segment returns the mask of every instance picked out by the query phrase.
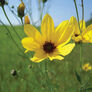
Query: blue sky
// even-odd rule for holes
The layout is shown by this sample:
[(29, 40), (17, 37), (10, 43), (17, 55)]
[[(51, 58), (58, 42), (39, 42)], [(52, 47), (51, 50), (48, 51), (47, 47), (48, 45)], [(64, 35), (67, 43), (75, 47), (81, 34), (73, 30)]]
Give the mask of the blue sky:
[[(45, 4), (50, 6), (48, 10), (48, 12), (52, 17), (54, 21), (56, 27), (59, 23), (60, 23), (65, 20), (69, 20), (71, 16), (75, 16), (76, 18), (76, 13), (73, 0), (49, 0), (47, 4)], [(84, 8), (85, 12), (84, 17), (85, 15), (85, 20), (86, 22), (89, 18), (90, 20), (90, 15), (92, 12), (92, 0), (84, 0)], [(34, 22), (35, 21), (39, 20), (38, 19), (37, 3), (37, 0), (32, 0), (32, 10)], [(5, 7), (7, 14), (8, 15), (10, 20), (11, 20), (12, 24), (17, 25), (19, 24), (17, 20), (16, 19), (9, 10), (7, 6), (5, 6)], [(0, 6), (0, 18), (5, 24), (9, 24), (4, 15)], [(17, 7), (20, 3), (20, 1), (16, 0), (9, 0), (9, 4), (10, 6), (15, 5), (16, 7), (14, 8), (18, 8)], [(79, 12), (80, 20), (82, 15), (81, 14), (81, 5), (80, 7), (81, 3), (81, 0), (76, 0), (77, 2)], [(45, 11), (47, 7), (46, 5), (45, 9)]]

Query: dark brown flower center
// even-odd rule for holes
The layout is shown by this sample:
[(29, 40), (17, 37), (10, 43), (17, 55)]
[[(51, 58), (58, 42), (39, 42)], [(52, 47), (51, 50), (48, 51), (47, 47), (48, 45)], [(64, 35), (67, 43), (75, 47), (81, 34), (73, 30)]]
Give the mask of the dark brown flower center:
[(43, 46), (43, 50), (47, 53), (51, 53), (55, 50), (56, 46), (55, 47), (54, 43), (50, 42), (45, 42), (45, 44)]
[(79, 34), (75, 34), (75, 37), (79, 36)]

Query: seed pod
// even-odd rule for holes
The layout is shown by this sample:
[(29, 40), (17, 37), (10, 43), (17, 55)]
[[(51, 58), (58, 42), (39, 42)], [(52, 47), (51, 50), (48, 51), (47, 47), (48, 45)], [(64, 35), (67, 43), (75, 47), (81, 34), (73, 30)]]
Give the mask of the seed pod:
[(18, 15), (20, 18), (24, 17), (24, 14), (25, 6), (23, 2), (18, 6), (17, 10), (18, 14)]
[(28, 15), (26, 15), (25, 18), (25, 24), (30, 24), (30, 21)]

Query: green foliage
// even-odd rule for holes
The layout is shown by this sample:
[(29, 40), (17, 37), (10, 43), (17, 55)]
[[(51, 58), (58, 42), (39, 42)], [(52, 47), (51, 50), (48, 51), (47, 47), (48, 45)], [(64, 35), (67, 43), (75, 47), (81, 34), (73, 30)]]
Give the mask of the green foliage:
[[(47, 84), (46, 86), (46, 75), (44, 71), (45, 67), (44, 68), (45, 62), (46, 61), (44, 61), (40, 63), (35, 63), (28, 61), (25, 57), (21, 56), (20, 52), (12, 41), (8, 34), (6, 30), (3, 26), (0, 26), (0, 92), (51, 92), (50, 90), (52, 90), (52, 92), (78, 92), (80, 87), (79, 83), (76, 79), (74, 71), (75, 69), (78, 70), (79, 74), (81, 74), (82, 81), (83, 80), (84, 80), (83, 82), (87, 81), (90, 75), (90, 72), (81, 71), (80, 73), (79, 69), (80, 71), (80, 64), (79, 60), (80, 56), (79, 51), (80, 51), (79, 46), (80, 48), (80, 44), (77, 44), (72, 53), (65, 57), (65, 59), (61, 61), (55, 60), (54, 59), (51, 63), (49, 60), (48, 65), (48, 75), (49, 79), (48, 83), (50, 86), (49, 88)], [(90, 62), (88, 63), (92, 64), (92, 44), (83, 44), (83, 53), (82, 55), (83, 63)], [(22, 38), (26, 36), (23, 31), (21, 26), (17, 26), (15, 27), (19, 35), (21, 35), (21, 39)], [(20, 47), (22, 47), (21, 43), (16, 36), (13, 31), (11, 27), (9, 26), (7, 27), (10, 29), (13, 36), (16, 40)], [(11, 72), (13, 69), (17, 71), (17, 76), (12, 76)], [(92, 80), (90, 80), (90, 84), (92, 87)], [(30, 53), (28, 53), (29, 57), (32, 57)], [(90, 92), (92, 91), (88, 91), (86, 92)], [(31, 67), (28, 66), (31, 65)]]

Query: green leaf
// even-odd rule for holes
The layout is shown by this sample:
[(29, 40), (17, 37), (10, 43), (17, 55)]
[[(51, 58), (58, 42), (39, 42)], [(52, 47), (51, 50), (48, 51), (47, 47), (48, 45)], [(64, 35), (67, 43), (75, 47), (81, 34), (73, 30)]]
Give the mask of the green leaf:
[(81, 84), (81, 78), (79, 74), (78, 74), (76, 70), (75, 73), (77, 79)]

